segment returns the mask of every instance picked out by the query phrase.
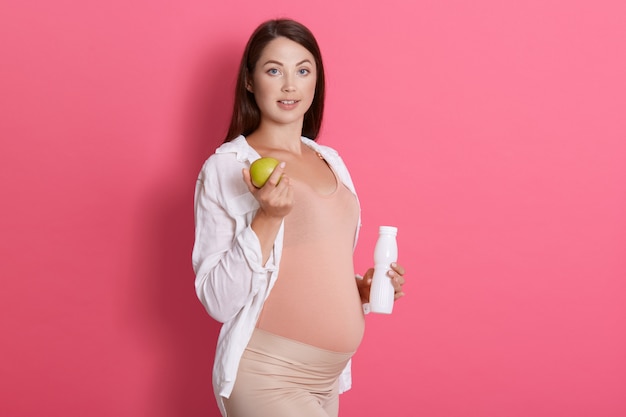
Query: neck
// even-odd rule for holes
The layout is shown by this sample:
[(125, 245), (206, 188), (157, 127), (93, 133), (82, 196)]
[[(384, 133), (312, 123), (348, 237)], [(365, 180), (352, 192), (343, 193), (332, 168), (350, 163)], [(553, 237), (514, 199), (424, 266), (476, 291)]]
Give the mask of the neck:
[(297, 124), (285, 126), (269, 125), (262, 122), (258, 129), (256, 130), (246, 138), (249, 144), (256, 149), (268, 149), (287, 150), (294, 153), (300, 153), (302, 129), (302, 124)]

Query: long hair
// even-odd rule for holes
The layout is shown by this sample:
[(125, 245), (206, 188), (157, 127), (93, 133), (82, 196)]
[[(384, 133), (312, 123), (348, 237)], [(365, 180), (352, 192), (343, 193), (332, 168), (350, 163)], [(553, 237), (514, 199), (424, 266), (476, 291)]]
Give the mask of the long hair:
[(323, 115), (325, 92), (325, 82), (324, 71), (320, 49), (315, 38), (309, 29), (303, 25), (291, 19), (277, 19), (264, 22), (253, 32), (247, 44), (240, 64), (235, 92), (234, 108), (229, 129), (224, 142), (228, 142), (241, 135), (247, 136), (253, 132), (259, 127), (261, 120), (261, 114), (253, 94), (247, 90), (248, 77), (252, 76), (256, 65), (265, 47), (273, 40), (279, 37), (284, 37), (301, 45), (311, 53), (315, 60), (317, 77), (314, 97), (311, 105), (304, 116), (302, 135), (311, 139), (316, 139), (320, 129)]

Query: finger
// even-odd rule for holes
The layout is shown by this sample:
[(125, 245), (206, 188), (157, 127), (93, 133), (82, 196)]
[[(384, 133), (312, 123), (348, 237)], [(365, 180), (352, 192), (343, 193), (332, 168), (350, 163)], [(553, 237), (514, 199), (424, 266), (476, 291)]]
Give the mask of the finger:
[(405, 281), (404, 276), (400, 274), (396, 271), (392, 269), (391, 269), (387, 271), (387, 276), (388, 276), (393, 279), (397, 280), (403, 284)]
[(255, 188), (251, 181), (249, 169), (243, 168), (242, 171), (243, 179), (248, 188), (250, 192), (253, 192), (257, 190), (256, 186)]
[(394, 282), (394, 287), (397, 287), (398, 289), (402, 289), (401, 288), (405, 282), (404, 278), (401, 276), (397, 275), (392, 278), (393, 284)]
[(405, 279), (394, 271), (393, 270), (389, 270), (387, 274), (390, 279), (391, 279), (392, 285), (394, 289), (394, 293), (396, 297), (396, 299), (400, 297), (396, 295), (400, 293), (402, 294), (401, 296), (405, 295), (404, 294), (402, 290), (402, 287), (405, 282)]
[(290, 179), (286, 175), (282, 175), (279, 179), (279, 183), (275, 186), (276, 190), (281, 192), (280, 196), (288, 197), (292, 197), (293, 191), (292, 193), (292, 189), (290, 186)]
[(391, 263), (391, 266), (394, 271), (400, 275), (404, 275), (405, 271), (404, 267), (401, 266), (395, 262)]
[(368, 302), (369, 301), (371, 288), (371, 284), (367, 283), (361, 283), (360, 286), (359, 293), (361, 297), (364, 302)]
[(286, 164), (284, 161), (279, 163), (279, 164), (274, 170), (268, 179), (266, 183), (266, 185), (274, 186), (275, 187), (279, 184), (284, 173), (284, 169)]
[(363, 279), (371, 282), (374, 272), (374, 268), (369, 268), (364, 275)]
[(267, 187), (263, 187), (262, 191), (268, 193), (270, 200), (269, 204), (284, 215), (289, 214), (295, 203), (295, 198), (293, 189), (290, 185), (289, 178), (283, 176), (278, 186), (273, 188), (271, 186)]
[(395, 277), (390, 277), (394, 291), (397, 292), (402, 290), (403, 281), (401, 281), (401, 277), (393, 276)]
[(294, 204), (295, 200), (293, 190), (290, 184), (290, 180), (287, 176), (282, 176), (278, 185), (272, 189), (270, 188), (271, 191), (275, 197), (277, 202), (282, 205), (291, 206)]

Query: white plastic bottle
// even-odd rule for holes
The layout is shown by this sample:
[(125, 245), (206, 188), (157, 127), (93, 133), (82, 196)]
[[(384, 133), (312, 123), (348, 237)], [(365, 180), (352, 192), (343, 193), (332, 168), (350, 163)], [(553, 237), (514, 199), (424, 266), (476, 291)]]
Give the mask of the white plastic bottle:
[(386, 273), (391, 269), (390, 264), (397, 261), (398, 255), (398, 251), (396, 239), (397, 232), (397, 228), (392, 226), (380, 226), (379, 231), (379, 237), (375, 246), (374, 255), (374, 273), (370, 293), (370, 308), (372, 312), (378, 313), (391, 314), (394, 303), (394, 289), (390, 278)]

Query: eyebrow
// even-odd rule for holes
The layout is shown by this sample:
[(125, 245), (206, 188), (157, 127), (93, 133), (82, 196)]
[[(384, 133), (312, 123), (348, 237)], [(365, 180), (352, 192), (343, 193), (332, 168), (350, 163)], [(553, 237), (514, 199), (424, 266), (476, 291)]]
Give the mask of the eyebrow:
[[(284, 66), (284, 64), (278, 61), (274, 60), (268, 60), (262, 65), (264, 66), (270, 64), (275, 64), (280, 66)], [(308, 59), (304, 59), (296, 64), (296, 66), (299, 66), (305, 63), (308, 63), (312, 65), (312, 62)]]

